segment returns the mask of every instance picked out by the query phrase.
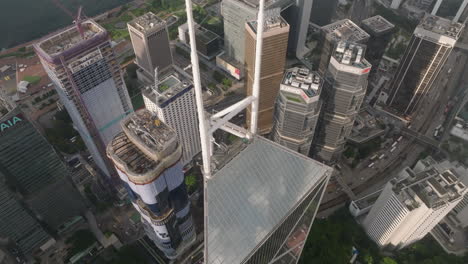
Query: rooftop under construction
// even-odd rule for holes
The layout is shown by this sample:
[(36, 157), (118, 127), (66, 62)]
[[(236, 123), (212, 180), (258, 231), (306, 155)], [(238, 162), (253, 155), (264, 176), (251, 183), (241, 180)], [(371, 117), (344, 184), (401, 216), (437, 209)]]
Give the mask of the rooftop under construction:
[(167, 164), (172, 164), (180, 158), (181, 152), (181, 146), (177, 143), (177, 139), (175, 131), (164, 123), (154, 114), (145, 109), (133, 113), (123, 120), (121, 124), (123, 131), (116, 136), (108, 146), (107, 153), (115, 163), (117, 167), (124, 167), (129, 177), (134, 181), (137, 179), (143, 182), (153, 179), (158, 176)]
[(325, 33), (327, 37), (335, 41), (345, 40), (353, 42), (361, 42), (367, 40), (371, 36), (355, 24), (355, 23), (348, 19), (344, 19), (328, 25), (322, 27), (323, 32)]
[(35, 46), (41, 49), (46, 53), (50, 55), (55, 55), (75, 47), (82, 43), (84, 41), (89, 40), (104, 34), (107, 39), (107, 34), (106, 30), (97, 23), (92, 20), (88, 20), (81, 23), (81, 27), (83, 31), (84, 39), (80, 34), (79, 29), (75, 26), (70, 27), (65, 30), (53, 35), (38, 42)]

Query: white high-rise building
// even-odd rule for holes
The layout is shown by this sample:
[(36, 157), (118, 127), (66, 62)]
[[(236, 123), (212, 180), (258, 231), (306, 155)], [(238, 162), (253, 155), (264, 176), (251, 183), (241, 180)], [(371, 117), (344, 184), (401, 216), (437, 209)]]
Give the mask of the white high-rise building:
[(188, 79), (182, 72), (177, 70), (174, 67), (158, 75), (157, 77), (156, 84), (143, 92), (143, 96), (145, 105), (148, 110), (158, 115), (161, 120), (176, 131), (179, 141), (183, 147), (182, 164), (187, 165), (193, 158), (193, 157), (201, 151), (199, 128), (195, 98), (195, 94), (192, 83)]
[(413, 169), (406, 168), (394, 179), (387, 183), (381, 194), (363, 222), (363, 226), (369, 237), (375, 241), (380, 247), (399, 248), (403, 248), (421, 239), (437, 225), (463, 198), (467, 191), (466, 187), (459, 179), (456, 172), (450, 169), (446, 170), (431, 164), (432, 157), (418, 162)]
[(127, 89), (123, 80), (120, 67), (113, 50), (108, 32), (93, 20), (88, 20), (54, 34), (48, 36), (34, 45), (35, 50), (42, 63), (43, 67), (54, 84), (61, 102), (68, 112), (75, 126), (99, 168), (108, 176), (115, 174), (114, 166), (106, 157), (105, 147), (120, 130), (119, 121), (129, 114), (133, 109)]

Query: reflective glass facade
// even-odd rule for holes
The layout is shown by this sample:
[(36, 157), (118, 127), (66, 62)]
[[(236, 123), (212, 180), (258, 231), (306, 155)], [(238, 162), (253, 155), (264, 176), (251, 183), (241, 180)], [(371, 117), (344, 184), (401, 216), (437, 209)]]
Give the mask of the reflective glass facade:
[[(208, 208), (208, 224), (206, 229), (208, 240), (208, 258), (206, 263), (212, 264), (229, 263), (268, 263), (276, 258), (281, 259), (283, 253), (292, 252), (299, 258), (301, 251), (294, 248), (304, 242), (323, 192), (325, 186), (333, 169), (278, 144), (256, 136), (252, 142), (214, 175), (213, 179), (209, 180), (207, 188)], [(290, 239), (291, 235), (296, 236), (304, 233), (304, 241), (300, 239)]]

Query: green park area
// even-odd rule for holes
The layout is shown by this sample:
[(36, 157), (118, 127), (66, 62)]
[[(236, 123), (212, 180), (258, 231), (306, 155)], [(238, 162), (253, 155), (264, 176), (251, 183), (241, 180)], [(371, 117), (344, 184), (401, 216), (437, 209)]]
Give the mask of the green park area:
[(25, 76), (23, 79), (23, 80), (28, 82), (33, 85), (38, 84), (40, 82), (41, 78), (40, 76)]
[(468, 255), (461, 257), (446, 253), (433, 238), (429, 235), (422, 240), (413, 244), (406, 248), (396, 252), (382, 252), (373, 241), (369, 239), (362, 228), (349, 213), (347, 207), (339, 210), (326, 219), (316, 219), (312, 227), (299, 264), (319, 263), (324, 264), (349, 263), (352, 256), (352, 248), (355, 247), (359, 253), (356, 263), (369, 264), (468, 264)]

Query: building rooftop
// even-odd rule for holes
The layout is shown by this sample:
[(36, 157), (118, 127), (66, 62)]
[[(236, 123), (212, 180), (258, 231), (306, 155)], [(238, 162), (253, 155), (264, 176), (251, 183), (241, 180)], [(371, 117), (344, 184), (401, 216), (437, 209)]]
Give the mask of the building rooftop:
[(178, 143), (175, 131), (160, 120), (156, 115), (145, 109), (142, 109), (126, 117), (121, 123), (123, 131), (114, 137), (107, 147), (108, 156), (113, 160), (117, 167), (126, 172), (129, 179), (136, 183), (146, 182), (158, 177), (161, 172), (168, 166), (172, 165), (181, 157), (181, 147)]
[(164, 123), (154, 114), (145, 109), (143, 109), (132, 114), (123, 120), (121, 124), (124, 131), (131, 141), (143, 148), (147, 149), (148, 152), (153, 153), (157, 156), (162, 155), (160, 153), (164, 151), (172, 144), (176, 141), (176, 132)]
[(208, 216), (210, 220), (207, 227), (208, 237), (208, 258), (205, 263), (211, 264), (232, 263), (241, 263), (259, 246), (314, 188), (318, 188), (332, 171), (330, 167), (288, 149), (262, 137), (256, 137), (245, 148), (228, 163), (214, 174), (213, 178), (207, 182), (208, 202)]
[(450, 20), (436, 16), (428, 14), (422, 19), (415, 32), (416, 33), (422, 33), (421, 29), (441, 35), (454, 39), (458, 39), (462, 32), (463, 24), (459, 23), (455, 23)]
[(372, 31), (371, 33), (374, 34), (380, 34), (388, 32), (394, 29), (395, 26), (387, 20), (381, 16), (377, 15), (366, 19), (362, 21), (362, 25), (366, 27), (368, 29)]
[(65, 51), (82, 44), (86, 40), (90, 40), (104, 33), (107, 38), (107, 32), (97, 23), (92, 20), (87, 20), (82, 23), (82, 28), (84, 32), (84, 38), (82, 38), (78, 30), (75, 26), (70, 27), (60, 32), (40, 41), (37, 46), (45, 52), (50, 55), (55, 55)]
[(134, 19), (127, 24), (129, 25), (141, 32), (146, 33), (151, 33), (165, 27), (167, 23), (163, 20), (157, 17), (154, 13), (150, 12), (147, 13)]
[(406, 205), (409, 210), (412, 210), (419, 207), (423, 203), (429, 208), (435, 208), (459, 198), (466, 192), (466, 186), (461, 182), (457, 173), (452, 170), (439, 170), (428, 162), (420, 161), (426, 168), (417, 172), (408, 168), (405, 169), (406, 176), (402, 179), (395, 179), (390, 182), (393, 184), (393, 189), (400, 201)]
[(334, 41), (338, 41), (343, 40), (354, 42), (363, 42), (367, 41), (370, 37), (370, 35), (362, 29), (355, 24), (355, 23), (348, 19), (344, 19), (322, 27), (323, 32), (325, 33), (326, 37)]
[[(281, 7), (289, 4), (293, 2), (295, 0), (265, 0), (265, 7), (268, 8), (271, 6), (279, 6)], [(254, 8), (258, 8), (259, 4), (259, 0), (238, 0), (236, 1), (244, 3)]]
[(370, 207), (371, 206), (376, 202), (382, 192), (382, 189), (377, 191), (359, 199), (353, 201), (356, 206), (357, 206), (359, 210), (363, 210)]
[(364, 45), (346, 41), (340, 41), (336, 46), (332, 56), (338, 62), (345, 65), (348, 65), (360, 68), (367, 68), (371, 67), (370, 63), (364, 58), (365, 50), (366, 46)]
[(219, 36), (213, 32), (203, 27), (199, 26), (196, 30), (196, 38), (198, 38), (204, 43), (209, 43), (221, 37)]
[[(289, 27), (289, 24), (279, 15), (275, 16), (277, 15), (266, 18), (264, 24), (264, 32), (266, 32), (270, 31), (287, 27)], [(252, 22), (248, 22), (248, 23), (252, 30), (256, 33), (257, 27), (257, 21), (250, 21)]]
[(319, 95), (320, 90), (323, 83), (321, 76), (316, 72), (311, 71), (307, 68), (301, 67), (302, 68), (296, 67), (286, 70), (286, 71), (283, 77), (282, 84), (282, 90), (292, 92), (297, 89), (303, 91), (300, 94), (309, 98)]
[(183, 92), (188, 89), (192, 89), (193, 85), (190, 81), (184, 74), (174, 67), (172, 67), (163, 72), (159, 73), (159, 84), (157, 88), (154, 84), (145, 90), (144, 89), (143, 94), (154, 103), (161, 107), (163, 107), (170, 102), (171, 99), (177, 96)]

